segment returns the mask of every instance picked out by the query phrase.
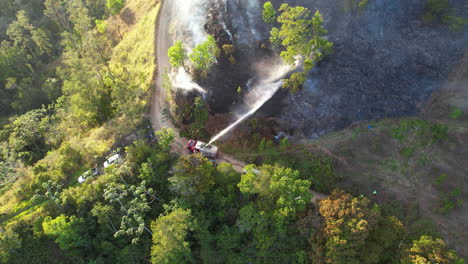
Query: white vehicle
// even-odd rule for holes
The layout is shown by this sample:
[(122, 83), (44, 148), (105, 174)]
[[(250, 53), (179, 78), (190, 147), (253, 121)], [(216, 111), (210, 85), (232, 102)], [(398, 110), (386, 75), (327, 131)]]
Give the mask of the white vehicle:
[(92, 168), (94, 169), (89, 170), (84, 173), (78, 178), (78, 182), (81, 183), (85, 182), (89, 177), (98, 175), (100, 173), (98, 169), (96, 168)]
[(120, 154), (115, 154), (113, 155), (105, 161), (103, 165), (104, 167), (105, 168), (106, 168), (111, 165), (114, 164), (119, 163), (121, 161), (121, 157)]

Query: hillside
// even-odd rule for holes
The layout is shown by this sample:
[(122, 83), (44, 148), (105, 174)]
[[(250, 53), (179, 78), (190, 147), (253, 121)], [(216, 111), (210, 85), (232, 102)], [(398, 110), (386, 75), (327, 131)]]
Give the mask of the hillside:
[(467, 160), (468, 154), (468, 13), (463, 2), (448, 0), (381, 1), (353, 0), (272, 1), (256, 0), (0, 0), (0, 263), (14, 264), (125, 263), (304, 263), (348, 264), (352, 263), (463, 264), (468, 256)]

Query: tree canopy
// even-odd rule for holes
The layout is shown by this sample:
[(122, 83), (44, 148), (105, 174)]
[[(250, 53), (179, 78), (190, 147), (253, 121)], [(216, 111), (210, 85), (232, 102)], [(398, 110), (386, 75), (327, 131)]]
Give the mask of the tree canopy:
[(187, 56), (182, 42), (180, 40), (175, 42), (173, 46), (171, 46), (168, 50), (169, 61), (173, 67), (177, 68), (180, 67), (184, 67), (185, 70), (185, 66), (184, 62)]
[(272, 23), (276, 21), (277, 10), (276, 12), (276, 10), (270, 1), (266, 2), (265, 2), (263, 6), (262, 17), (264, 21), (268, 23)]
[(151, 224), (151, 227), (153, 231), (153, 244), (151, 250), (151, 262), (155, 264), (188, 263), (192, 260), (190, 245), (187, 238), (190, 231), (192, 231), (194, 227), (190, 209), (186, 210), (179, 208), (174, 208), (173, 210), (160, 217)]
[(217, 62), (216, 58), (220, 56), (220, 51), (213, 36), (208, 34), (207, 40), (204, 42), (195, 46), (192, 52), (189, 56), (190, 59), (194, 65), (195, 69), (200, 71), (204, 77), (206, 76), (211, 67)]
[(419, 240), (415, 240), (410, 248), (406, 252), (402, 260), (402, 264), (428, 264), (432, 263), (447, 264), (461, 264), (465, 263), (463, 259), (459, 258), (453, 250), (448, 249), (446, 243), (441, 239), (435, 239), (429, 236), (421, 236)]
[[(323, 36), (328, 33), (323, 27), (323, 18), (319, 11), (316, 11), (312, 17), (310, 10), (301, 6), (293, 7), (283, 3), (279, 9), (280, 13), (277, 18), (277, 22), (280, 24), (280, 28), (274, 27), (270, 33), (270, 41), (275, 45), (280, 46), (284, 49), (280, 54), (284, 61), (294, 67), (299, 56), (303, 58), (304, 72), (311, 70), (324, 56), (332, 51), (333, 44)], [(290, 80), (285, 82), (285, 87), (290, 88), (295, 92), (301, 88), (305, 80), (305, 73), (294, 73)]]

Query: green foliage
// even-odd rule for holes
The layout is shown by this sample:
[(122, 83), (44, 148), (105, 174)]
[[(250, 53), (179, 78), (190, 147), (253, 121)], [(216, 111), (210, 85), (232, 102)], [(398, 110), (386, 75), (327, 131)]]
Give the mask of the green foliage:
[(427, 0), (424, 10), (424, 13), (422, 17), (422, 21), (427, 24), (445, 24), (449, 25), (452, 31), (461, 31), (466, 23), (468, 23), (468, 20), (461, 17), (457, 17), (455, 14), (455, 9), (451, 7), (449, 0)]
[(110, 12), (112, 14), (118, 14), (122, 8), (123, 8), (125, 4), (123, 0), (106, 0), (106, 4), (107, 8)]
[(187, 56), (182, 42), (180, 41), (176, 41), (173, 46), (171, 46), (168, 50), (169, 61), (173, 67), (178, 68), (178, 67), (182, 67), (186, 68), (184, 62)]
[[(242, 176), (238, 186), (245, 197), (249, 198), (249, 202), (238, 211), (239, 217), (237, 223), (240, 233), (244, 236), (253, 237), (252, 242), (248, 243), (258, 251), (255, 254), (257, 261), (268, 263), (272, 262), (277, 263), (305, 263), (304, 252), (300, 253), (302, 248), (304, 247), (303, 240), (299, 238), (295, 228), (291, 228), (290, 224), (300, 212), (302, 212), (310, 201), (311, 195), (308, 189), (311, 182), (300, 179), (297, 171), (277, 166), (265, 165), (257, 169), (254, 165), (249, 165), (243, 169), (247, 172)], [(249, 255), (247, 249), (245, 254)], [(256, 262), (254, 259), (249, 262)]]
[(159, 130), (155, 133), (157, 138), (158, 138), (158, 146), (162, 152), (167, 152), (170, 150), (170, 146), (174, 139), (174, 133), (173, 129), (169, 128), (161, 128), (163, 129)]
[(46, 217), (42, 225), (44, 230), (44, 234), (53, 237), (61, 249), (65, 250), (80, 247), (84, 247), (88, 245), (89, 239), (88, 234), (84, 232), (86, 231), (84, 220), (75, 216), (67, 216), (62, 214), (56, 218)]
[(211, 68), (217, 61), (216, 57), (219, 57), (220, 53), (220, 49), (219, 49), (213, 36), (208, 34), (207, 40), (204, 42), (198, 45), (194, 48), (189, 56), (190, 59), (194, 65), (195, 69), (200, 71), (203, 77), (207, 76), (208, 72)]
[(114, 235), (115, 237), (124, 236), (131, 237), (131, 244), (136, 244), (139, 240), (144, 231), (151, 233), (145, 224), (144, 217), (147, 212), (151, 209), (150, 204), (157, 200), (160, 200), (156, 195), (155, 191), (151, 188), (146, 188), (146, 182), (142, 181), (140, 186), (114, 183), (107, 184), (106, 188), (104, 191), (104, 197), (106, 201), (120, 206), (119, 210), (122, 215), (119, 230)]
[(447, 177), (447, 174), (445, 173), (443, 173), (437, 177), (435, 181), (436, 186), (437, 185), (440, 185), (444, 183)]
[(190, 209), (174, 208), (172, 211), (168, 212), (152, 222), (151, 227), (153, 231), (153, 244), (151, 248), (151, 263), (158, 264), (185, 263), (189, 263), (193, 258), (191, 254), (190, 244), (187, 240), (190, 231), (192, 231), (194, 226)]
[(230, 56), (234, 54), (235, 53), (235, 49), (234, 45), (227, 44), (223, 44), (222, 47), (222, 49), (224, 53), (226, 56)]
[(215, 182), (215, 170), (211, 162), (200, 154), (191, 154), (193, 155), (183, 156), (179, 159), (174, 168), (173, 176), (169, 178), (170, 185), (170, 189), (181, 197), (186, 202), (190, 204), (195, 204), (200, 203), (203, 199), (203, 195), (208, 192), (210, 188)]
[(289, 79), (284, 79), (284, 82), (282, 87), (290, 89), (292, 93), (295, 93), (299, 91), (302, 87), (302, 86), (307, 79), (306, 72), (296, 72), (291, 75)]
[(48, 138), (50, 138), (55, 132), (53, 128), (54, 124), (54, 118), (47, 109), (41, 108), (43, 109), (32, 110), (20, 116), (15, 118), (0, 131), (4, 140), (6, 141), (7, 146), (3, 149), (3, 153), (0, 153), (0, 157), (10, 157), (14, 159), (21, 159), (27, 164), (32, 164), (44, 156), (44, 154), (51, 148)]
[(190, 126), (186, 130), (182, 131), (182, 136), (190, 138), (200, 139), (204, 139), (206, 137), (206, 133), (204, 129), (205, 127), (205, 122), (208, 120), (209, 114), (206, 108), (206, 102), (199, 96), (195, 98), (195, 99), (192, 105), (190, 105), (186, 112), (181, 115), (186, 118), (191, 122)]
[(11, 23), (8, 28), (7, 33), (9, 37), (12, 41), (15, 46), (28, 51), (31, 56), (36, 56), (50, 53), (51, 49), (51, 45), (48, 37), (46, 33), (41, 29), (39, 29), (32, 25), (29, 18), (27, 14), (24, 10), (20, 10), (17, 14), (17, 20)]
[(6, 163), (2, 161), (0, 161), (0, 188), (2, 188), (7, 185), (15, 181), (17, 177), (17, 176), (14, 170), (11, 165)]
[(458, 119), (461, 115), (462, 117), (463, 112), (461, 108), (455, 108), (451, 114), (450, 113), (450, 118), (454, 119)]
[[(377, 205), (372, 203), (369, 199), (361, 197), (359, 198), (354, 197), (342, 191), (334, 191), (331, 196), (320, 202), (320, 213), (324, 218), (325, 221), (323, 231), (326, 239), (325, 245), (327, 262), (338, 263), (361, 263), (365, 259), (373, 260), (365, 263), (379, 263), (378, 259), (389, 258), (388, 250), (397, 248), (400, 241), (402, 232), (402, 226), (396, 218), (382, 219), (380, 209)], [(370, 255), (368, 249), (373, 249)]]
[(104, 34), (106, 32), (107, 28), (107, 22), (103, 20), (97, 19), (95, 21), (96, 29), (99, 33)]
[[(292, 7), (287, 4), (282, 4), (279, 10), (281, 13), (276, 20), (281, 24), (281, 28), (272, 28), (270, 40), (275, 46), (280, 44), (286, 49), (280, 53), (284, 61), (293, 66), (295, 65), (298, 57), (304, 57), (304, 70), (308, 71), (313, 68), (315, 64), (323, 58), (323, 56), (331, 52), (333, 44), (323, 37), (328, 32), (322, 27), (323, 19), (321, 15), (317, 10), (312, 17), (310, 11), (306, 8), (300, 6)], [(290, 81), (284, 83), (289, 87), (298, 90), (305, 80), (306, 72), (293, 74)]]
[(264, 21), (267, 23), (274, 23), (276, 19), (277, 12), (270, 1), (266, 2), (265, 3), (263, 6), (262, 16)]
[(320, 192), (329, 193), (336, 187), (336, 181), (338, 180), (333, 161), (331, 158), (321, 155), (314, 154), (303, 148), (295, 146), (290, 146), (286, 138), (283, 138), (277, 146), (271, 141), (264, 139), (261, 140), (258, 147), (258, 155), (255, 159), (260, 159), (265, 164), (279, 164), (299, 171), (301, 179), (309, 180), (312, 184), (312, 189)]
[(10, 256), (10, 254), (14, 254), (17, 253), (17, 249), (21, 248), (22, 242), (22, 240), (17, 233), (9, 229), (7, 230), (0, 229), (0, 261), (3, 263), (7, 262)]
[(419, 240), (415, 240), (410, 248), (406, 252), (401, 261), (402, 264), (428, 264), (432, 263), (447, 264), (461, 264), (465, 263), (463, 259), (459, 258), (454, 251), (448, 249), (446, 243), (441, 239), (435, 239), (429, 236), (421, 236)]
[(398, 125), (392, 128), (391, 133), (393, 137), (403, 144), (411, 144), (411, 142), (416, 140), (421, 142), (422, 146), (432, 144), (443, 141), (447, 138), (448, 126), (443, 124), (431, 124), (426, 121), (417, 119), (404, 119), (398, 123)]
[[(15, 250), (11, 255), (10, 260), (5, 263), (12, 264), (20, 264), (43, 263), (56, 264), (69, 263), (72, 261), (63, 255), (63, 251), (58, 247), (56, 243), (47, 236), (34, 236), (29, 229), (24, 229), (24, 225), (22, 228), (20, 238), (22, 240), (21, 247)], [(42, 222), (40, 228), (42, 231)]]
[(60, 202), (60, 196), (62, 185), (58, 184), (55, 182), (51, 180), (48, 181), (43, 183), (42, 186), (42, 190), (37, 189), (35, 194), (32, 198), (32, 200), (36, 200), (42, 198), (48, 199), (54, 202), (56, 206), (60, 209), (61, 209)]
[(439, 212), (443, 214), (447, 214), (452, 210), (457, 207), (461, 206), (463, 202), (461, 189), (460, 187), (456, 187), (455, 189), (446, 193), (442, 192), (439, 193), (439, 202), (440, 206), (438, 210)]
[(126, 159), (127, 163), (132, 170), (134, 172), (138, 170), (139, 169), (138, 165), (139, 165), (146, 161), (153, 151), (152, 146), (147, 143), (147, 140), (143, 139), (139, 139), (131, 143), (133, 144), (126, 147), (125, 148), (125, 153), (127, 154)]
[(364, 9), (367, 5), (369, 1), (370, 0), (361, 0), (360, 2), (359, 0), (358, 7), (360, 10)]
[(254, 194), (258, 195), (260, 199), (264, 198), (265, 202), (261, 210), (272, 211), (278, 219), (294, 217), (298, 211), (304, 210), (306, 205), (311, 200), (311, 195), (309, 192), (310, 182), (306, 180), (300, 180), (298, 172), (288, 168), (278, 167), (269, 165), (265, 165), (257, 169), (254, 165), (250, 165), (243, 169), (247, 172), (241, 176), (241, 180), (238, 186), (241, 192), (245, 194)]
[(303, 153), (304, 156), (303, 159), (294, 166), (301, 173), (302, 177), (312, 182), (312, 189), (321, 192), (329, 193), (336, 187), (337, 177), (334, 167), (333, 159), (327, 157), (319, 156), (309, 153)]

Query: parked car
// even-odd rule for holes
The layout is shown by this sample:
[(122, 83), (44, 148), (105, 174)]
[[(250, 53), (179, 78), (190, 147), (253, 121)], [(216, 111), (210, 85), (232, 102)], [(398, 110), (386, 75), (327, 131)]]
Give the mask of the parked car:
[(120, 154), (115, 154), (113, 155), (106, 160), (103, 165), (104, 167), (105, 168), (106, 168), (111, 165), (114, 164), (118, 163), (120, 162), (122, 158), (121, 158)]
[(84, 182), (90, 177), (95, 176), (100, 174), (99, 170), (97, 168), (93, 168), (93, 169), (87, 171), (80, 176), (79, 175), (78, 181), (79, 183), (83, 183)]

